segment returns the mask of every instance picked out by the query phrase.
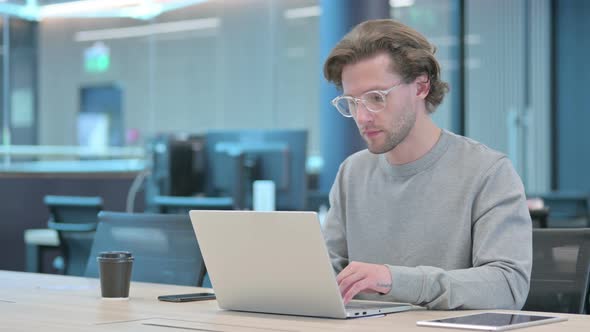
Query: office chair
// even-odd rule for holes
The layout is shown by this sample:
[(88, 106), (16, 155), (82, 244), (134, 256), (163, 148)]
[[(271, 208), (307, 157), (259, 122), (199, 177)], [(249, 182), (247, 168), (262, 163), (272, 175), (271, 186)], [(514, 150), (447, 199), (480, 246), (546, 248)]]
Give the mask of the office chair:
[(99, 221), (85, 274), (88, 277), (99, 277), (99, 269), (97, 259), (99, 252), (110, 251), (130, 251), (134, 257), (131, 280), (136, 281), (195, 286), (202, 286), (206, 270), (197, 240), (188, 215), (174, 215), (131, 213), (101, 212), (98, 216)]
[(153, 205), (157, 208), (159, 213), (167, 214), (169, 213), (184, 214), (188, 214), (188, 211), (193, 210), (230, 210), (234, 209), (234, 200), (230, 197), (193, 197), (171, 196), (155, 196), (153, 200)]
[(590, 278), (590, 228), (576, 229), (533, 229), (533, 263), (529, 295), (525, 304), (523, 310), (557, 312), (583, 314), (588, 312), (588, 294)]
[(64, 196), (56, 196), (48, 195), (44, 197), (44, 201), (50, 212), (50, 218), (48, 222), (48, 228), (57, 231), (61, 250), (64, 262), (63, 273), (69, 275), (82, 276), (84, 272), (92, 244), (97, 222), (97, 214), (102, 208), (103, 203), (102, 198), (98, 197)]
[(550, 211), (548, 207), (542, 207), (544, 208), (534, 209), (529, 209), (530, 216), (533, 223), (533, 227), (546, 228), (548, 227), (548, 219)]

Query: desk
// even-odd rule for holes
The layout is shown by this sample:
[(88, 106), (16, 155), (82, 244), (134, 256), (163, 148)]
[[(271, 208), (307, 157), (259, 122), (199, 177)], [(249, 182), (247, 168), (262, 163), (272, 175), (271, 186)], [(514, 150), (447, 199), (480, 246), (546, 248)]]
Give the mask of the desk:
[[(273, 331), (286, 332), (309, 331), (419, 331), (426, 332), (440, 330), (435, 328), (415, 326), (415, 321), (466, 314), (466, 311), (435, 311), (421, 310), (392, 314), (382, 317), (341, 320), (223, 311), (218, 309), (215, 301), (179, 303), (158, 302), (157, 295), (196, 292), (202, 289), (190, 287), (132, 282), (130, 293), (131, 299), (127, 301), (101, 299), (98, 279), (17, 272), (0, 271), (0, 327), (12, 331), (161, 331), (169, 332), (190, 331), (251, 331), (266, 332)], [(565, 322), (528, 328), (521, 331), (590, 331), (590, 315), (578, 315), (558, 314), (570, 318)], [(439, 329), (447, 332), (453, 330)]]

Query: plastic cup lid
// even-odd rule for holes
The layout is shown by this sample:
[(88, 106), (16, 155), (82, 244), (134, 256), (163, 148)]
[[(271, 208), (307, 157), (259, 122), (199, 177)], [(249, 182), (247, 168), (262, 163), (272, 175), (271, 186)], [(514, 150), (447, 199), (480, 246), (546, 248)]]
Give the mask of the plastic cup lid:
[(114, 260), (129, 260), (134, 258), (130, 252), (122, 251), (112, 251), (110, 252), (103, 252), (99, 253), (97, 258), (99, 259)]

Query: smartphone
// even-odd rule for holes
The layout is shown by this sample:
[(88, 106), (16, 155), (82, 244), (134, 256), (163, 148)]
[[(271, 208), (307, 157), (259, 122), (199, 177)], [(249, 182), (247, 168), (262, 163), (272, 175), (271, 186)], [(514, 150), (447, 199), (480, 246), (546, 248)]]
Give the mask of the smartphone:
[(158, 300), (162, 301), (173, 302), (184, 302), (195, 301), (212, 300), (216, 298), (214, 293), (192, 293), (190, 294), (182, 294), (168, 295), (164, 295), (158, 296)]

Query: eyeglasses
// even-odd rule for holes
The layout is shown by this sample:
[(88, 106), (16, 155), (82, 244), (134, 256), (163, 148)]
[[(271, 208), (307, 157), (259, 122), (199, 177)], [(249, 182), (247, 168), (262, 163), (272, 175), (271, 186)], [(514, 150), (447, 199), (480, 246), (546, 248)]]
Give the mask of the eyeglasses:
[(363, 104), (368, 111), (375, 113), (382, 111), (386, 106), (386, 97), (393, 89), (402, 83), (398, 83), (387, 90), (374, 90), (366, 92), (358, 98), (350, 96), (339, 96), (333, 99), (331, 103), (343, 116), (348, 117), (356, 116), (359, 102)]

